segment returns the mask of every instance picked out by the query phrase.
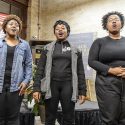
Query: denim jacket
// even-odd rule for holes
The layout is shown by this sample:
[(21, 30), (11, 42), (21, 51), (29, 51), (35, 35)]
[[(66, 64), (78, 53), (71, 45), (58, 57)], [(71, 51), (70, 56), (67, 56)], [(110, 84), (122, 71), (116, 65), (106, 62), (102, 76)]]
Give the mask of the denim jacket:
[[(20, 43), (16, 46), (14, 54), (13, 63), (12, 65), (11, 80), (10, 92), (18, 91), (19, 89), (19, 84), (23, 82), (23, 83), (28, 84), (32, 78), (32, 57), (31, 50), (29, 45), (26, 41), (19, 38)], [(2, 39), (1, 37), (0, 42), (0, 93), (2, 93), (3, 86), (4, 82), (4, 78), (6, 62), (7, 52), (7, 45), (3, 37)]]

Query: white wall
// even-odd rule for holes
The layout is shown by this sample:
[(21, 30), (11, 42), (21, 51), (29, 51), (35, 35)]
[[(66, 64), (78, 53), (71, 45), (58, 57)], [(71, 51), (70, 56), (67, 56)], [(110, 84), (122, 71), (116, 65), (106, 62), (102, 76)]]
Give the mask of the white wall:
[[(68, 8), (63, 7), (62, 9), (60, 4), (60, 9), (56, 10), (56, 6), (50, 11), (46, 9), (42, 10), (42, 12), (41, 19), (43, 23), (42, 24), (40, 38), (46, 40), (51, 40), (55, 39), (54, 35), (53, 34), (53, 26), (56, 20), (62, 19), (66, 21), (70, 24), (71, 28), (71, 34), (78, 33), (93, 32), (97, 32), (97, 37), (101, 37), (107, 34), (106, 31), (103, 30), (101, 24), (101, 20), (102, 16), (108, 12), (113, 11), (119, 11), (125, 14), (125, 0), (92, 0), (92, 1), (84, 3), (84, 2), (79, 5), (70, 7)], [(125, 30), (124, 31), (123, 29), (122, 34), (125, 35)], [(50, 5), (51, 7), (51, 2)]]

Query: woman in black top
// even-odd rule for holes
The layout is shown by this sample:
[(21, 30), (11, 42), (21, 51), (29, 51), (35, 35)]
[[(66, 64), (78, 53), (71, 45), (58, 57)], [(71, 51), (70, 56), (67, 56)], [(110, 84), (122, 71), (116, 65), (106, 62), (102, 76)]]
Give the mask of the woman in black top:
[(111, 12), (103, 16), (102, 21), (102, 25), (104, 29), (108, 31), (109, 35), (105, 37), (96, 39), (92, 45), (90, 49), (89, 58), (88, 62), (91, 67), (96, 70), (97, 73), (96, 78), (96, 84), (95, 82), (97, 98), (101, 114), (102, 121), (103, 125), (125, 125), (125, 37), (120, 36), (120, 30), (123, 28), (124, 24), (124, 17), (121, 13), (117, 12)]
[[(70, 28), (68, 24), (64, 21), (59, 20), (55, 23), (54, 28), (54, 33), (57, 39), (56, 42), (53, 42), (43, 48), (45, 49), (43, 50), (39, 61), (38, 68), (34, 82), (34, 90), (33, 97), (37, 100), (39, 100), (41, 95), (40, 92), (41, 91), (40, 86), (41, 80), (45, 75), (46, 77), (46, 83), (48, 87), (46, 91), (45, 98), (45, 115), (46, 113), (45, 125), (55, 125), (56, 114), (57, 112), (59, 100), (61, 103), (63, 115), (63, 125), (73, 125), (74, 123), (74, 113), (75, 103), (77, 100), (76, 96), (79, 96), (79, 99), (81, 104), (85, 102), (86, 89), (85, 78), (83, 64), (82, 60), (82, 56), (78, 49), (72, 47), (68, 41), (67, 40), (67, 36), (68, 38), (70, 32)], [(46, 64), (46, 68), (45, 70), (45, 66)]]

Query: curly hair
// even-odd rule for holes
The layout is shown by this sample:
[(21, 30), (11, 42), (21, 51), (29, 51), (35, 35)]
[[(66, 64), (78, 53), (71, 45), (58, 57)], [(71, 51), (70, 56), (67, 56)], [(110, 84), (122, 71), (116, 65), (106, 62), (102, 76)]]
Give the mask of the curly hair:
[(3, 21), (2, 27), (4, 32), (5, 33), (6, 33), (5, 29), (7, 24), (10, 20), (16, 20), (19, 25), (19, 32), (21, 32), (22, 28), (22, 22), (20, 18), (18, 16), (11, 14), (12, 15), (8, 15)]
[(102, 17), (102, 26), (104, 30), (108, 30), (107, 29), (106, 25), (107, 27), (107, 23), (109, 16), (114, 15), (116, 15), (120, 18), (122, 27), (120, 28), (122, 29), (124, 25), (124, 17), (122, 13), (115, 11), (111, 11), (113, 12), (110, 12), (106, 14)]
[(61, 25), (61, 24), (65, 25), (67, 30), (68, 35), (69, 37), (70, 31), (70, 27), (68, 23), (62, 20), (57, 20), (59, 21), (56, 21), (53, 27), (54, 29), (54, 35), (55, 33), (55, 29), (57, 25)]

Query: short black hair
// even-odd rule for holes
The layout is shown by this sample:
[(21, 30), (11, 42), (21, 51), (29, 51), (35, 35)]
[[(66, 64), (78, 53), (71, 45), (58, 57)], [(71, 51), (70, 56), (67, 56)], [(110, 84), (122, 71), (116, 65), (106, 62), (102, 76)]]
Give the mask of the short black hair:
[(107, 27), (107, 23), (109, 16), (114, 15), (116, 15), (120, 18), (122, 26), (121, 29), (123, 28), (124, 24), (124, 17), (122, 13), (115, 11), (111, 11), (113, 12), (109, 12), (102, 17), (102, 26), (104, 30), (108, 30), (107, 29), (106, 25)]
[(69, 37), (70, 31), (70, 27), (68, 23), (62, 20), (57, 20), (59, 21), (56, 21), (53, 27), (54, 29), (54, 35), (55, 33), (55, 29), (57, 25), (61, 25), (62, 24), (66, 26), (68, 35)]

